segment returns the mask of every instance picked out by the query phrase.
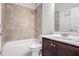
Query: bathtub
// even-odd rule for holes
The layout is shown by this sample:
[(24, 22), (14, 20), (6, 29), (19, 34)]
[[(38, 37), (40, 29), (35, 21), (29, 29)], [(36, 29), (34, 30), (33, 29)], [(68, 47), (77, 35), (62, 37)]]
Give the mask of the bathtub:
[(29, 46), (34, 43), (36, 43), (36, 40), (38, 39), (27, 39), (25, 40), (20, 40), (8, 42), (3, 46), (2, 51), (2, 55), (5, 56), (31, 56), (32, 51), (31, 50)]

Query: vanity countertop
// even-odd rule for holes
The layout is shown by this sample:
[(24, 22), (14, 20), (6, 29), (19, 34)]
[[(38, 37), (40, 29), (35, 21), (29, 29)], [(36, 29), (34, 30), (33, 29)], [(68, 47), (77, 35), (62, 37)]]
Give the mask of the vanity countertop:
[(78, 46), (79, 48), (79, 41), (75, 41), (67, 39), (59, 38), (52, 35), (40, 35), (45, 38), (46, 38), (57, 41), (69, 44), (76, 46)]

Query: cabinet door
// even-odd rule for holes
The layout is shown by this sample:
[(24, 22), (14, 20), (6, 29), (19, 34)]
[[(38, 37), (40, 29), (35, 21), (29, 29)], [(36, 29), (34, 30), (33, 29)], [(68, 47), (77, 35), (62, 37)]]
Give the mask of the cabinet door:
[(54, 55), (53, 50), (54, 50), (52, 45), (53, 43), (53, 41), (46, 39), (41, 39), (43, 40), (42, 43), (43, 41), (42, 46), (42, 55), (45, 56), (50, 56)]
[(76, 56), (79, 56), (79, 47), (77, 48), (76, 49)]
[(56, 46), (57, 52), (56, 51), (57, 55), (58, 56), (76, 56), (76, 52), (75, 47), (68, 45), (62, 43), (56, 42)]

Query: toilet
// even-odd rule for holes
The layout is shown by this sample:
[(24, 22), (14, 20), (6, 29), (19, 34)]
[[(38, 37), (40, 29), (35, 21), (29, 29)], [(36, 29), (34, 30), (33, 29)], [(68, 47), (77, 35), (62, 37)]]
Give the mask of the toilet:
[(32, 56), (40, 56), (40, 51), (42, 47), (41, 43), (33, 43), (35, 44), (31, 44), (30, 47), (32, 51)]

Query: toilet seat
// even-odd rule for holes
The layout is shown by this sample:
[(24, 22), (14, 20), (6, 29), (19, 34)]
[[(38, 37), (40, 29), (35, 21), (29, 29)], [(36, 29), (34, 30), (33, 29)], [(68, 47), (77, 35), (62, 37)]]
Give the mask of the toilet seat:
[(32, 48), (41, 48), (42, 45), (39, 43), (33, 43), (35, 44), (31, 44), (30, 47), (30, 48), (34, 49)]

